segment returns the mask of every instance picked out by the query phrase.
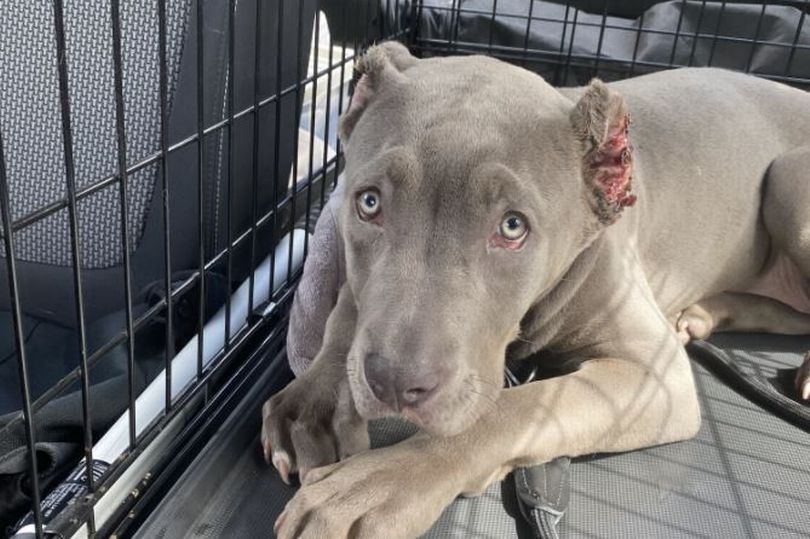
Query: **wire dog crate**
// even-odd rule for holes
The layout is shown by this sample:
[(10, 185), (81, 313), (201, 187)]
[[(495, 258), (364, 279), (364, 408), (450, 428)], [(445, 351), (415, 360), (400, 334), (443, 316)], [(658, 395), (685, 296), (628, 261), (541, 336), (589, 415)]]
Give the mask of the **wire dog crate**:
[[(679, 66), (716, 66), (743, 71), (810, 89), (810, 1), (759, 2), (559, 0), (350, 0), (157, 0), (129, 3), (113, 0), (30, 2), (11, 0), (0, 5), (0, 67), (0, 197), (4, 257), (0, 303), (3, 358), (0, 363), (0, 484), (6, 501), (0, 507), (0, 523), (14, 533), (105, 536), (127, 530), (131, 511), (157, 503), (155, 493), (172, 478), (246, 391), (258, 381), (276, 389), (291, 378), (282, 357), (287, 311), (309, 244), (309, 233), (343, 166), (336, 120), (348, 104), (354, 58), (373, 42), (391, 38), (405, 41), (416, 55), (488, 54), (533, 70), (555, 85), (583, 84), (596, 75), (608, 81)], [(138, 459), (147, 461), (148, 474), (136, 471)]]

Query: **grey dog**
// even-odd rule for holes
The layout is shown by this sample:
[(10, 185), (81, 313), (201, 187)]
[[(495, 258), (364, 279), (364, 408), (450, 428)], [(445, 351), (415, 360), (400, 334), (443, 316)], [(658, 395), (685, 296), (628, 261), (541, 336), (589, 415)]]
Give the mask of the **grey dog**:
[[(532, 73), (485, 56), (417, 60), (400, 44), (374, 46), (359, 62), (355, 95), (340, 124), (346, 159), (346, 185), (335, 216), (341, 244), (342, 282), (312, 366), (263, 407), (262, 441), (266, 455), (285, 477), (298, 471), (304, 484), (275, 523), (278, 537), (412, 537), (426, 531), (455, 496), (476, 494), (517, 467), (596, 452), (617, 452), (687, 439), (698, 432), (701, 414), (684, 342), (723, 330), (810, 334), (810, 94), (773, 82), (716, 69), (673, 70), (608, 84), (595, 80), (587, 87), (557, 90)], [(538, 357), (570, 369), (570, 374), (502, 390), (504, 359)], [(396, 414), (420, 426), (420, 433), (394, 446), (368, 451), (367, 419)], [(810, 384), (807, 361), (797, 377), (797, 390), (808, 399)]]

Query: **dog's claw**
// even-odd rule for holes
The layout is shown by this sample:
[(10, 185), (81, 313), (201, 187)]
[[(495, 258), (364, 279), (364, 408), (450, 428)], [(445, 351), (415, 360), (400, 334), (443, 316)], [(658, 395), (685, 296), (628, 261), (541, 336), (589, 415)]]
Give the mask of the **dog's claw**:
[(266, 464), (271, 464), (272, 454), (272, 447), (268, 441), (262, 440), (262, 446), (264, 459)]
[(279, 473), (283, 482), (289, 485), (290, 483), (289, 479), (290, 467), (291, 469), (289, 456), (283, 451), (277, 451), (272, 454), (272, 463)]
[(273, 529), (275, 535), (278, 535), (279, 528), (281, 527), (283, 523), (287, 513), (286, 508), (277, 518), (274, 524)]
[(680, 320), (677, 324), (677, 334), (680, 341), (683, 345), (688, 344), (691, 338), (688, 330), (689, 326), (688, 321)]

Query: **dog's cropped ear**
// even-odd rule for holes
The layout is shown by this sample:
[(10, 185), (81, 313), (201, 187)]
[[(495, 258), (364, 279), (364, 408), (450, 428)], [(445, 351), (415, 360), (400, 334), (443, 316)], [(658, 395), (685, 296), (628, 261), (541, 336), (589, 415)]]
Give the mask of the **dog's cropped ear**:
[(419, 61), (412, 55), (405, 46), (397, 42), (390, 41), (369, 48), (367, 52), (359, 58), (355, 65), (354, 83), (354, 90), (349, 107), (340, 120), (339, 135), (344, 141), (348, 140), (357, 122), (382, 85), (390, 82), (395, 83), (397, 79), (401, 78), (403, 72)]
[(632, 206), (636, 201), (636, 196), (631, 194), (633, 165), (633, 148), (629, 134), (630, 118), (625, 102), (620, 95), (612, 91), (599, 79), (593, 79), (586, 91), (569, 115), (574, 131), (582, 150), (582, 170), (590, 203), (600, 222), (610, 224), (617, 220), (625, 207)]

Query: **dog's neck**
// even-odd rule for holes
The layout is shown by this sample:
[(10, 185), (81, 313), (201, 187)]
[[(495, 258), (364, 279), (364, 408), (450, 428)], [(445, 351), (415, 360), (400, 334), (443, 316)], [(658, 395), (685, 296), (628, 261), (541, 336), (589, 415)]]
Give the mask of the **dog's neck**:
[(520, 337), (510, 345), (508, 354), (511, 359), (520, 359), (528, 357), (551, 346), (566, 333), (565, 322), (567, 318), (564, 312), (593, 272), (602, 251), (605, 247), (604, 234), (599, 234), (576, 256), (565, 272), (541, 296), (528, 311), (522, 320)]

